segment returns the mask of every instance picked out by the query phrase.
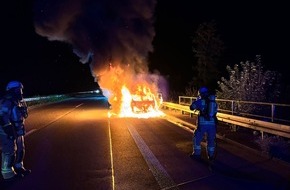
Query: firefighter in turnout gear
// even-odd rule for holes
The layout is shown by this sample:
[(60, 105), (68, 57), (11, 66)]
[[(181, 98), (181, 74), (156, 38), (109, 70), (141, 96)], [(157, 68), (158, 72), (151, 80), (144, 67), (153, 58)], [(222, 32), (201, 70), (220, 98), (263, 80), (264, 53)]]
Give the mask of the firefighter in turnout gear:
[(197, 125), (196, 123), (197, 128), (194, 133), (193, 136), (193, 152), (190, 156), (191, 158), (200, 160), (201, 158), (201, 142), (203, 139), (205, 134), (206, 134), (207, 144), (207, 155), (209, 160), (211, 161), (213, 160), (216, 146), (216, 122), (217, 104), (215, 100), (215, 95), (210, 95), (208, 89), (205, 87), (201, 87), (198, 92), (198, 96), (197, 100), (193, 101), (191, 105), (190, 106), (190, 110), (197, 110), (198, 112)]
[(22, 83), (16, 81), (12, 81), (7, 84), (5, 94), (0, 100), (0, 137), (2, 148), (2, 154), (1, 173), (4, 180), (12, 180), (17, 178), (22, 177), (32, 172), (24, 167), (23, 163), (25, 152), (24, 138), (25, 132), (25, 128), (24, 124), (25, 120), (28, 116), (28, 112), (26, 103), (23, 97), (23, 93), (22, 91), (23, 87)]

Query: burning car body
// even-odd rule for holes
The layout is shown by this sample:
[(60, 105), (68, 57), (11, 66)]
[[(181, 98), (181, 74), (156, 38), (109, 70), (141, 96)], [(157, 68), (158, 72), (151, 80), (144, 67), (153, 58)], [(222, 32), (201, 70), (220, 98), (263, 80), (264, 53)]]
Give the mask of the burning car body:
[[(122, 117), (135, 117), (140, 118), (157, 117), (164, 114), (159, 110), (159, 108), (163, 101), (162, 96), (160, 92), (163, 86), (158, 83), (160, 80), (160, 76), (143, 73), (141, 74), (135, 74), (123, 68), (117, 67), (110, 65), (109, 69), (102, 75), (102, 79), (100, 85), (107, 88), (109, 93), (105, 93), (111, 105), (111, 114), (115, 116)], [(131, 69), (128, 66), (127, 69)]]
[(143, 112), (147, 112), (156, 108), (157, 104), (155, 96), (150, 90), (148, 87), (144, 86), (138, 85), (137, 89), (134, 94), (132, 94), (131, 104), (131, 108), (134, 113)]

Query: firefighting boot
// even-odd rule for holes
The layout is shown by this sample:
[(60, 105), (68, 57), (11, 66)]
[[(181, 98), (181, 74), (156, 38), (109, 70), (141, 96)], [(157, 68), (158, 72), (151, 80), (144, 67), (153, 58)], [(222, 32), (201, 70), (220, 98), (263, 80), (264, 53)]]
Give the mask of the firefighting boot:
[(19, 168), (15, 168), (15, 173), (16, 171), (17, 175), (19, 175), (22, 176), (20, 175), (25, 176), (31, 173), (31, 170), (27, 169), (26, 169), (23, 167)]
[(24, 150), (20, 150), (22, 151), (17, 151), (16, 160), (14, 165), (14, 169), (15, 171), (18, 175), (22, 175), (25, 176), (31, 173), (31, 170), (27, 169), (24, 168), (23, 164), (24, 156), (24, 152), (25, 154)]

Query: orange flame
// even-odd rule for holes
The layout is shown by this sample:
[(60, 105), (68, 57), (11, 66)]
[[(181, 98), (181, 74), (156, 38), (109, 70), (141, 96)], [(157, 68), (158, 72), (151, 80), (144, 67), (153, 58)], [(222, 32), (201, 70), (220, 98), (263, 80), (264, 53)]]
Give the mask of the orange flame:
[(157, 99), (153, 93), (152, 94), (150, 90), (148, 87), (144, 86), (138, 86), (138, 88), (135, 94), (131, 94), (128, 88), (124, 85), (121, 90), (122, 96), (121, 107), (119, 115), (119, 117), (133, 117), (140, 118), (159, 117), (164, 115), (164, 113), (158, 109), (160, 105), (162, 100)]
[(156, 96), (158, 91), (156, 84), (156, 82), (148, 79), (150, 75), (142, 74), (137, 74), (129, 67), (122, 68), (119, 66), (113, 66), (113, 64), (109, 64), (109, 68), (104, 70), (100, 76), (99, 85), (109, 90), (112, 94), (108, 98), (112, 106), (112, 110), (111, 114), (116, 115), (120, 117), (135, 117), (140, 118), (159, 117), (165, 114), (159, 110), (159, 106), (161, 105), (162, 101), (162, 96)]

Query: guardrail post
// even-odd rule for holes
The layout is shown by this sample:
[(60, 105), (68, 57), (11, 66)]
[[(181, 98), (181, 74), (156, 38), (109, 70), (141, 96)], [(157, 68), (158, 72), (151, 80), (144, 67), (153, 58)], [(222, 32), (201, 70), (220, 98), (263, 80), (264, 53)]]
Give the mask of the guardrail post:
[(190, 114), (190, 118), (193, 118), (193, 115), (195, 114), (191, 113)]
[(234, 101), (231, 101), (231, 107), (232, 115), (234, 115)]
[(275, 105), (273, 104), (271, 104), (271, 121), (274, 122), (275, 109)]

